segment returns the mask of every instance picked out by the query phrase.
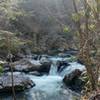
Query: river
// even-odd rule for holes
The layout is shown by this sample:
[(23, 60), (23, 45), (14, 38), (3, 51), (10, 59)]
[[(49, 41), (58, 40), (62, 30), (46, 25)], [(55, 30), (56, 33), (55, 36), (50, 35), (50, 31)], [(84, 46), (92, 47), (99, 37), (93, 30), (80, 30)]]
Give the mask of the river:
[[(68, 63), (70, 64), (69, 66), (65, 68), (60, 72), (57, 71), (57, 61), (62, 61), (63, 59), (64, 58), (56, 57), (51, 57), (50, 59), (52, 62), (52, 64), (48, 75), (44, 74), (43, 76), (25, 75), (31, 78), (31, 80), (33, 80), (36, 85), (36, 86), (30, 89), (20, 93), (16, 93), (16, 96), (17, 100), (80, 100), (80, 96), (77, 92), (76, 94), (75, 92), (70, 90), (66, 87), (64, 85), (62, 81), (65, 75), (70, 73), (71, 72), (75, 69), (77, 69), (84, 70), (84, 66), (76, 62), (72, 62)], [(0, 100), (12, 100), (12, 96), (11, 98), (10, 94), (5, 95), (5, 93), (3, 96), (3, 94), (0, 96)]]

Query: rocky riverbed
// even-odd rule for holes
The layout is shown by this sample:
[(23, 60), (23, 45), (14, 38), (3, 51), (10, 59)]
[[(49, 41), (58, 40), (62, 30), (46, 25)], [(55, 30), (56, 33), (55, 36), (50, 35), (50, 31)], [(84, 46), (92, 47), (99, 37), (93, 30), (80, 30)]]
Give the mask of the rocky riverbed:
[[(11, 64), (14, 71), (14, 87), (16, 92), (16, 96), (17, 100), (77, 100), (75, 99), (80, 100), (80, 96), (79, 92), (80, 92), (83, 85), (83, 82), (78, 78), (82, 75), (81, 74), (85, 69), (84, 65), (79, 64), (76, 60), (71, 61), (72, 57), (70, 56), (51, 56), (43, 55), (38, 57), (37, 58), (33, 56), (28, 58), (24, 58), (19, 61), (15, 62), (14, 62)], [(3, 100), (11, 100), (12, 97), (11, 94), (6, 94), (8, 93), (6, 92), (11, 93), (12, 82), (11, 79), (11, 74), (9, 65), (5, 64), (4, 65), (3, 73), (0, 77), (0, 93), (4, 95), (0, 95), (0, 99)], [(18, 92), (19, 91), (21, 92)]]

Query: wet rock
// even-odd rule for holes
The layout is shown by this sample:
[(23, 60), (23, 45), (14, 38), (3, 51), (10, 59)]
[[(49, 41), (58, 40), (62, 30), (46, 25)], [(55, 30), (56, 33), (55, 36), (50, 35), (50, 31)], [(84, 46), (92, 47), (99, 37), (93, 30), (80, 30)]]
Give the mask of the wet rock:
[(39, 72), (44, 72), (49, 73), (51, 65), (52, 62), (46, 57), (45, 56), (41, 58), (40, 61), (40, 62), (42, 65), (39, 70)]
[(59, 72), (63, 71), (66, 67), (70, 65), (67, 61), (58, 61), (57, 64), (58, 68), (58, 72)]
[[(14, 85), (15, 91), (22, 91), (26, 89), (28, 89), (34, 86), (35, 86), (34, 82), (27, 77), (26, 78), (23, 74), (19, 73), (14, 73), (13, 76), (14, 81)], [(1, 93), (6, 92), (11, 92), (12, 90), (12, 83), (11, 74), (10, 73), (8, 74), (7, 72), (5, 75), (4, 73), (1, 77), (0, 75), (0, 91)]]
[(38, 71), (42, 73), (49, 73), (51, 65), (51, 63), (44, 62)]
[(64, 83), (71, 89), (77, 92), (80, 92), (82, 89), (83, 84), (84, 86), (84, 82), (80, 79), (79, 78), (81, 75), (82, 71), (78, 70), (80, 69), (75, 69), (75, 70), (70, 73), (71, 74), (65, 75), (65, 76), (63, 80)]
[(80, 64), (84, 65), (84, 62), (79, 59), (76, 61)]

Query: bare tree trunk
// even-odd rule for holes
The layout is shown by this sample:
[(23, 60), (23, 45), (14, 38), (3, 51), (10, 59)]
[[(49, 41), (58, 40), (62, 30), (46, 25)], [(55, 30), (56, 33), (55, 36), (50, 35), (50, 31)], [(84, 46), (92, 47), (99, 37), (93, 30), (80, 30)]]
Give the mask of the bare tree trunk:
[(12, 56), (10, 48), (11, 47), (10, 38), (8, 34), (6, 37), (6, 42), (8, 45), (7, 44), (8, 54), (9, 64), (11, 71), (11, 75), (12, 87), (13, 99), (14, 100), (16, 100), (15, 89), (14, 88), (14, 84), (13, 73), (13, 69), (11, 64), (12, 62), (12, 58), (13, 54)]
[[(11, 69), (11, 80), (12, 80), (12, 93), (13, 93), (13, 100), (16, 100), (15, 89), (14, 88), (13, 68), (12, 68), (12, 65), (10, 64), (10, 69)], [(10, 63), (12, 63), (12, 57), (10, 56), (9, 60), (10, 59)], [(11, 54), (10, 54), (11, 55)]]

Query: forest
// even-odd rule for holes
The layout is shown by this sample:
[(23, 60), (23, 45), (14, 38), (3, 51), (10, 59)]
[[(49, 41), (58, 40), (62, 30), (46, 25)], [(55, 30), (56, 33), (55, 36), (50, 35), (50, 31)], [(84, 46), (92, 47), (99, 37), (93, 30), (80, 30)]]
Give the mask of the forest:
[(100, 100), (100, 0), (0, 0), (0, 100)]

